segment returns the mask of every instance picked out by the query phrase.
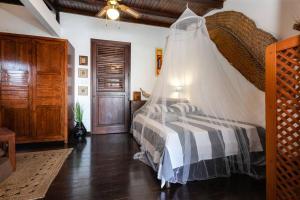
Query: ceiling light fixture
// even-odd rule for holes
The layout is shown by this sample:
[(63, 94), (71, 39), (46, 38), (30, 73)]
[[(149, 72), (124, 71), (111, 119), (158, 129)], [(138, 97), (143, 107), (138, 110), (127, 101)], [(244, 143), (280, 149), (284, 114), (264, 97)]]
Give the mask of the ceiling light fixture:
[(106, 15), (106, 17), (112, 20), (116, 20), (120, 17), (120, 13), (121, 11), (126, 13), (136, 18), (140, 18), (141, 17), (140, 13), (139, 13), (133, 9), (125, 5), (121, 4), (118, 3), (122, 1), (120, 0), (107, 0), (107, 5), (99, 11), (96, 15), (97, 17), (101, 17), (101, 18)]
[(119, 11), (115, 8), (113, 6), (111, 9), (110, 7), (107, 11), (107, 15), (109, 19), (114, 20), (118, 19), (120, 15)]

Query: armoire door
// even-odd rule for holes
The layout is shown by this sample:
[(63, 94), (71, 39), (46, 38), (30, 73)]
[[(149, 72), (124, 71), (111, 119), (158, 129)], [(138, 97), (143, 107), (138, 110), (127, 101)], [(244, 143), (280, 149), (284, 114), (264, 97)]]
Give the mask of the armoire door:
[(32, 68), (33, 74), (33, 114), (34, 128), (37, 140), (41, 139), (44, 140), (62, 140), (64, 139), (66, 119), (65, 116), (65, 81), (66, 59), (65, 42), (41, 40), (35, 39), (33, 43), (35, 57), (34, 58), (34, 63)]
[(110, 41), (98, 40), (92, 39), (91, 44), (92, 42), (92, 132), (98, 134), (126, 132), (128, 131), (129, 123), (129, 80), (130, 58), (130, 43)]
[(31, 86), (30, 82), (31, 76), (30, 65), (32, 58), (31, 40), (19, 37), (2, 36), (1, 34), (0, 39), (0, 108), (0, 127), (5, 127), (10, 129), (15, 132), (18, 140), (24, 140), (31, 137), (32, 124), (31, 117)]

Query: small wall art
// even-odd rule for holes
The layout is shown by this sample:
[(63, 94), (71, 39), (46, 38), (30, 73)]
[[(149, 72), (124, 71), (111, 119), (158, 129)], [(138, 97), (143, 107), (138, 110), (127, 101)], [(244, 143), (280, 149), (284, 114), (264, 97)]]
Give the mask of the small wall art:
[(79, 64), (82, 65), (88, 65), (88, 56), (84, 56), (80, 55), (79, 58)]
[(88, 86), (78, 86), (78, 95), (81, 96), (88, 96)]
[(162, 65), (163, 57), (163, 52), (162, 48), (156, 48), (156, 75), (158, 76), (160, 73)]
[(82, 68), (78, 68), (78, 77), (81, 78), (88, 78), (88, 69)]

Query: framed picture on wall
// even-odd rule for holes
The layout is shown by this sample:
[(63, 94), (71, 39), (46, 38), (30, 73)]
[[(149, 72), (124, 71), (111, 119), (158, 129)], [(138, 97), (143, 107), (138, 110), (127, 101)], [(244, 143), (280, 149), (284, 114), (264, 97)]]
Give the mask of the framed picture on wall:
[(78, 77), (81, 78), (88, 78), (88, 69), (82, 68), (78, 68)]
[(79, 58), (79, 65), (88, 65), (88, 56), (84, 56), (80, 55)]
[(162, 65), (163, 57), (163, 52), (162, 48), (156, 48), (156, 75), (158, 76), (160, 73)]
[(78, 95), (81, 96), (88, 96), (88, 86), (78, 86)]

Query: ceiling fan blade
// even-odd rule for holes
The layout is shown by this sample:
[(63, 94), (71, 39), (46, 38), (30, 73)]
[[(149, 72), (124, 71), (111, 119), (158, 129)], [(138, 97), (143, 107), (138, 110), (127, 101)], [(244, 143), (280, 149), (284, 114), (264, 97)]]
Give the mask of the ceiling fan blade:
[(131, 15), (136, 18), (140, 18), (141, 16), (141, 14), (136, 11), (133, 9), (132, 9), (125, 5), (119, 5), (120, 10), (121, 10)]
[(96, 15), (98, 17), (103, 17), (108, 9), (109, 9), (109, 6), (105, 6), (104, 8), (99, 11)]

